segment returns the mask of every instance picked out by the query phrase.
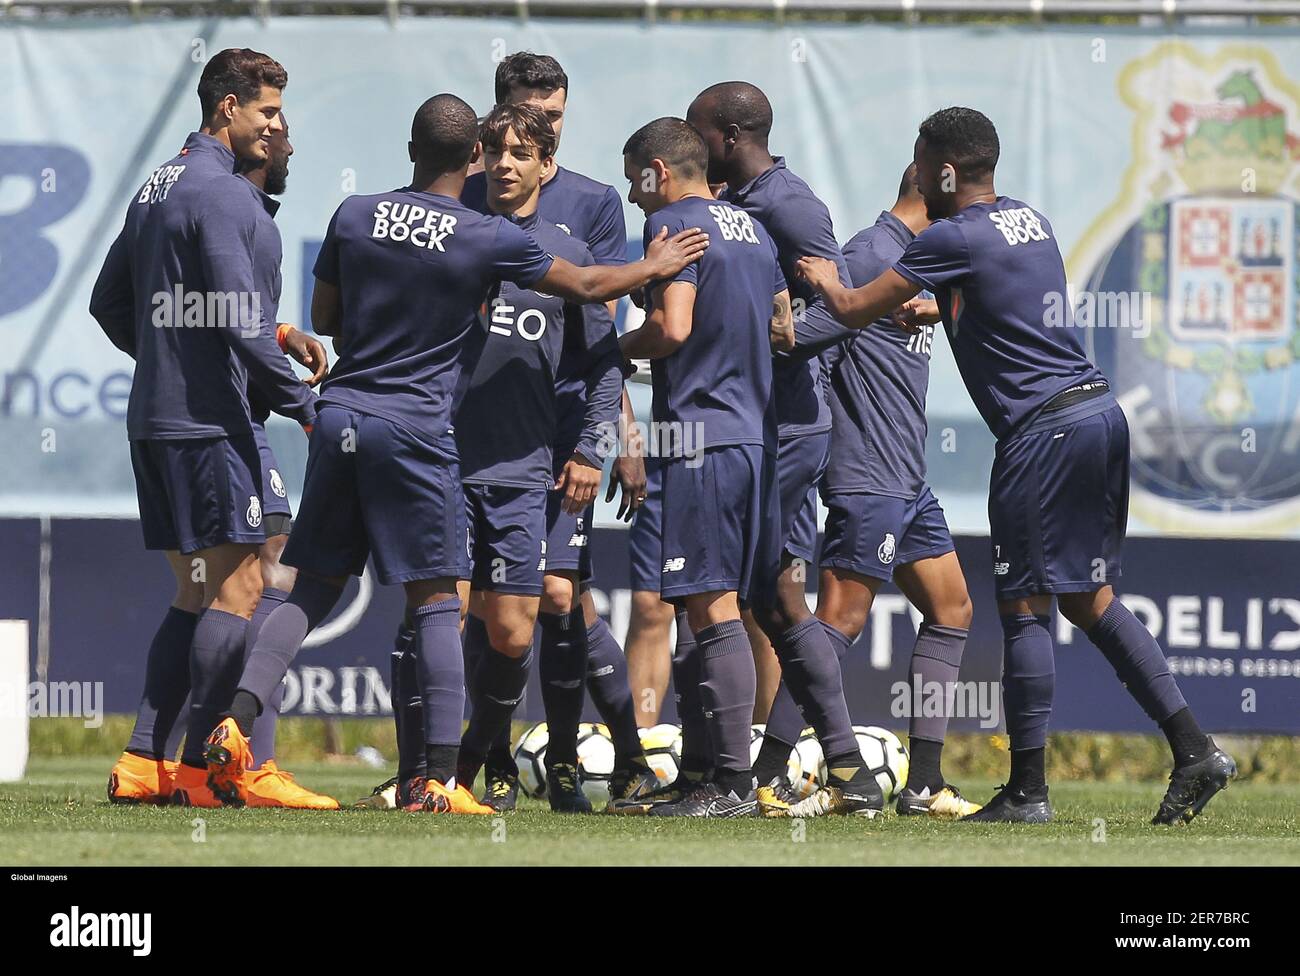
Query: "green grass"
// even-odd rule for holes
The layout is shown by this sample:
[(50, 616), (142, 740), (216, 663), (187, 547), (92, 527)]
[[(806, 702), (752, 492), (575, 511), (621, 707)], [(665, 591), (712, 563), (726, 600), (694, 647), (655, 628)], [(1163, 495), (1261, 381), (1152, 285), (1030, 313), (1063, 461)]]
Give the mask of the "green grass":
[[(111, 761), (100, 758), (40, 758), (32, 760), (25, 782), (0, 785), (0, 863), (25, 866), (135, 865), (722, 865), (1300, 865), (1300, 784), (1237, 782), (1189, 827), (1155, 828), (1147, 823), (1163, 792), (1163, 783), (1059, 782), (1051, 788), (1056, 821), (1043, 827), (977, 825), (907, 820), (888, 814), (873, 821), (834, 819), (810, 821), (685, 821), (603, 817), (560, 817), (530, 800), (517, 812), (496, 819), (347, 810), (336, 813), (277, 810), (208, 810), (110, 806), (103, 787)], [(365, 794), (384, 774), (363, 766), (336, 762), (293, 765), (301, 783), (347, 802)], [(996, 781), (961, 780), (967, 795), (987, 798)]]

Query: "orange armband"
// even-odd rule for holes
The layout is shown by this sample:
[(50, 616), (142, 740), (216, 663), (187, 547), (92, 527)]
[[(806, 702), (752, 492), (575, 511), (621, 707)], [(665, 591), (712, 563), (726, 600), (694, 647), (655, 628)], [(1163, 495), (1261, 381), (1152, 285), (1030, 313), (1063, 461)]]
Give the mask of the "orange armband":
[(283, 352), (287, 350), (286, 346), (288, 333), (295, 330), (294, 325), (287, 323), (283, 323), (278, 326), (276, 333), (276, 339), (277, 343)]

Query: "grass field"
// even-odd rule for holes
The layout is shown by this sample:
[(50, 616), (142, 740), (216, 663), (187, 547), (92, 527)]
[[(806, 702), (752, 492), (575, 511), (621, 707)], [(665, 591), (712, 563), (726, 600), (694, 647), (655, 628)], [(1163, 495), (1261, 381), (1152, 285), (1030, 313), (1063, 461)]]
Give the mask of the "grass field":
[[(100, 758), (35, 758), (23, 783), (0, 785), (0, 863), (16, 866), (146, 865), (600, 865), (623, 866), (714, 865), (866, 866), (873, 865), (1300, 865), (1300, 784), (1254, 782), (1233, 784), (1191, 827), (1156, 828), (1148, 824), (1165, 784), (1061, 782), (1051, 788), (1056, 820), (1046, 827), (1004, 827), (919, 821), (888, 814), (873, 821), (686, 821), (595, 816), (562, 818), (529, 800), (517, 812), (499, 818), (454, 817), (350, 810), (334, 813), (270, 810), (202, 810), (112, 806), (105, 799), (104, 786), (110, 762)], [(348, 802), (365, 794), (384, 774), (358, 764), (300, 763), (292, 766), (303, 784)], [(987, 798), (997, 782), (964, 780), (960, 784), (969, 797)]]

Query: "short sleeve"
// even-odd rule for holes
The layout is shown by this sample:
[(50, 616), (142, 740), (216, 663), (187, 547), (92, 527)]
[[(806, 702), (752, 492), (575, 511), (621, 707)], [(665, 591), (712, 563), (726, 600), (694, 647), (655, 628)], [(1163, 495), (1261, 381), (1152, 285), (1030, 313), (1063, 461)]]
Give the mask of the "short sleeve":
[(332, 217), (323, 240), (312, 272), (316, 278), (328, 284), (337, 286), (340, 280), (337, 224), (345, 202), (338, 209)]
[[(659, 234), (661, 230), (666, 228), (668, 238), (685, 229), (685, 225), (681, 217), (662, 218), (658, 215), (651, 215), (646, 224), (646, 231), (643, 244), (648, 248), (649, 242), (655, 239)], [(698, 277), (699, 263), (697, 259), (670, 278), (664, 279), (651, 283), (650, 288), (662, 283), (683, 281), (698, 286)]]
[(915, 238), (893, 267), (899, 274), (913, 282), (931, 290), (948, 287), (966, 276), (970, 270), (969, 248), (959, 225), (951, 219), (936, 222)]
[(541, 249), (534, 239), (516, 225), (503, 218), (497, 218), (497, 228), (492, 250), (493, 274), (497, 279), (513, 282), (521, 287), (530, 288), (546, 275), (554, 261), (553, 257)]

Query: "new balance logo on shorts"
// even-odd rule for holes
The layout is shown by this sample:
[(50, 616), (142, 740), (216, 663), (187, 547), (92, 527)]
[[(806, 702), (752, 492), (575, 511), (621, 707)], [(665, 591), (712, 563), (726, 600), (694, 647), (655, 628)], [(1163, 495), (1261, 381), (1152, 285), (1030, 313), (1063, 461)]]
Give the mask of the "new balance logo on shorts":
[(667, 573), (681, 571), (685, 566), (685, 557), (666, 558), (663, 567), (662, 572)]

